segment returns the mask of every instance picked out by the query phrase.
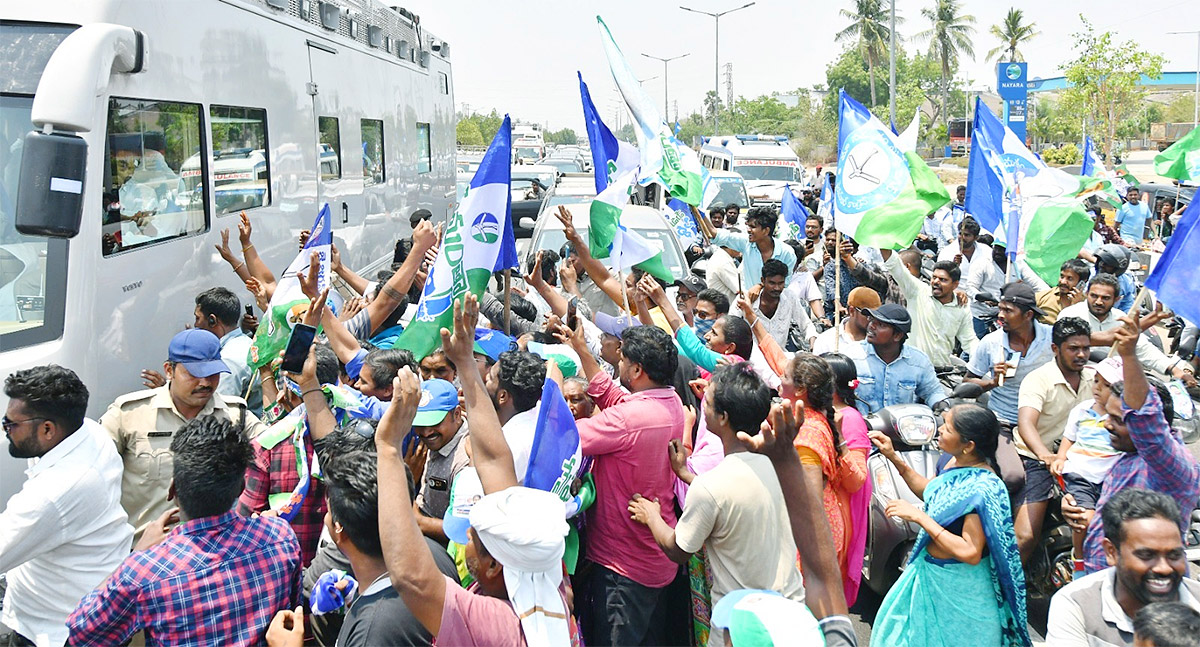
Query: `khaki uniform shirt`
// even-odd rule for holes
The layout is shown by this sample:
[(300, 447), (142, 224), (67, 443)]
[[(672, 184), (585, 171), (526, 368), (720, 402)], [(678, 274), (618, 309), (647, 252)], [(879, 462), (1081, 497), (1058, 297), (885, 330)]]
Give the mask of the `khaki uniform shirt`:
[[(167, 497), (173, 474), (173, 457), (170, 447), (175, 432), (188, 421), (178, 412), (168, 391), (169, 384), (155, 389), (139, 391), (118, 397), (101, 418), (100, 423), (113, 438), (124, 466), (121, 503), (135, 529), (135, 538), (140, 537), (146, 526), (172, 506)], [(265, 429), (256, 416), (246, 410), (246, 402), (240, 398), (215, 393), (198, 415), (214, 415), (238, 425), (244, 410), (247, 438), (253, 438)]]

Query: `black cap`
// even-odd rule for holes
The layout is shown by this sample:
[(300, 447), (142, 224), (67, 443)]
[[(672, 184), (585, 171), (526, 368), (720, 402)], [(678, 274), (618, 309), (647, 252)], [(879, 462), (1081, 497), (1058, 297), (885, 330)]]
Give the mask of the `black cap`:
[(909, 333), (911, 329), (911, 318), (909, 313), (906, 308), (894, 303), (886, 303), (875, 309), (868, 309), (866, 312), (869, 317), (891, 326), (897, 330), (904, 333)]
[(1037, 306), (1036, 297), (1034, 290), (1026, 284), (1021, 282), (1012, 282), (1004, 286), (1001, 292), (1000, 302), (1008, 302), (1024, 309), (1033, 311), (1037, 315), (1042, 316), (1046, 314)]
[(688, 275), (681, 279), (675, 281), (674, 285), (683, 287), (695, 294), (696, 294), (708, 288), (705, 280), (699, 276), (693, 273)]

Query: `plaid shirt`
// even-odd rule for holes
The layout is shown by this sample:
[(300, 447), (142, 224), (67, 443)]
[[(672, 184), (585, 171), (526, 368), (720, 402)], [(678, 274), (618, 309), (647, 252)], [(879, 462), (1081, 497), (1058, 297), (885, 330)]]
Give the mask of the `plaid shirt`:
[[(247, 469), (245, 488), (238, 501), (237, 513), (247, 517), (256, 512), (261, 512), (269, 508), (269, 496), (277, 494), (290, 494), (296, 486), (299, 479), (296, 462), (296, 451), (289, 437), (268, 450), (256, 442), (252, 442), (254, 461)], [(326, 510), (325, 489), (322, 480), (310, 477), (309, 490), (291, 524), (300, 546), (302, 565), (307, 566), (314, 558), (323, 528), (323, 521)], [(304, 446), (310, 471), (313, 464), (314, 447), (311, 438), (306, 434), (304, 438)]]
[(1124, 406), (1124, 419), (1137, 452), (1125, 454), (1115, 463), (1104, 480), (1095, 515), (1089, 525), (1084, 545), (1085, 571), (1091, 574), (1109, 567), (1101, 542), (1103, 531), (1100, 511), (1107, 501), (1120, 491), (1129, 487), (1140, 487), (1164, 493), (1176, 501), (1182, 512), (1180, 523), (1181, 530), (1185, 530), (1192, 510), (1200, 496), (1200, 466), (1187, 448), (1165, 421), (1159, 396), (1154, 388), (1150, 388), (1142, 408), (1136, 411)]
[(140, 630), (146, 630), (146, 645), (221, 645), (225, 647), (263, 643), (267, 627), (277, 610), (293, 608), (299, 596), (301, 577), (298, 543), (286, 523), (277, 518), (244, 519), (231, 511), (215, 517), (205, 517), (181, 523), (159, 545), (129, 555), (109, 578), (85, 597), (67, 621), (72, 646), (119, 646)]

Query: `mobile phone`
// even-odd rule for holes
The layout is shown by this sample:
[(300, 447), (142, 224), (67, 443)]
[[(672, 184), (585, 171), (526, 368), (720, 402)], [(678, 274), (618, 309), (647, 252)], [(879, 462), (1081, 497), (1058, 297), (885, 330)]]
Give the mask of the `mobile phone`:
[(249, 304), (248, 304), (245, 307), (245, 312), (246, 316), (254, 317), (253, 306)]
[(573, 331), (577, 325), (577, 301), (578, 297), (573, 297), (568, 304), (566, 323), (569, 329)]
[(294, 373), (301, 372), (309, 350), (315, 338), (316, 328), (302, 323), (297, 323), (293, 329), (288, 342), (282, 361), (281, 370)]
[(1015, 377), (1017, 369), (1021, 356), (1020, 352), (1015, 350), (1010, 352), (1006, 361), (1008, 368), (1005, 373), (1006, 377), (1011, 378)]

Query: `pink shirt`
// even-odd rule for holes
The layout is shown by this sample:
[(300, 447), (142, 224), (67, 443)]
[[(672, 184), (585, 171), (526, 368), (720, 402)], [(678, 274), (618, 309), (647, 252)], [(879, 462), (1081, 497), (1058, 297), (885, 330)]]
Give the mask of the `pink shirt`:
[[(453, 647), (523, 647), (527, 645), (520, 621), (510, 601), (476, 593), (477, 584), (470, 590), (462, 588), (456, 580), (447, 577), (442, 620), (434, 642), (439, 645)], [(573, 617), (568, 616), (571, 645), (576, 646), (581, 644)], [(565, 579), (558, 589), (565, 607), (567, 604)]]
[(658, 498), (664, 520), (673, 528), (676, 522), (674, 510), (674, 474), (670, 467), (667, 446), (671, 439), (682, 439), (684, 420), (681, 400), (671, 387), (663, 387), (629, 394), (603, 372), (592, 378), (587, 391), (600, 410), (593, 417), (577, 421), (583, 454), (594, 457), (592, 472), (596, 487), (596, 503), (588, 512), (589, 534), (587, 559), (648, 587), (662, 588), (674, 579), (677, 567), (658, 546), (648, 528), (629, 518), (628, 502), (636, 492), (649, 499)]

